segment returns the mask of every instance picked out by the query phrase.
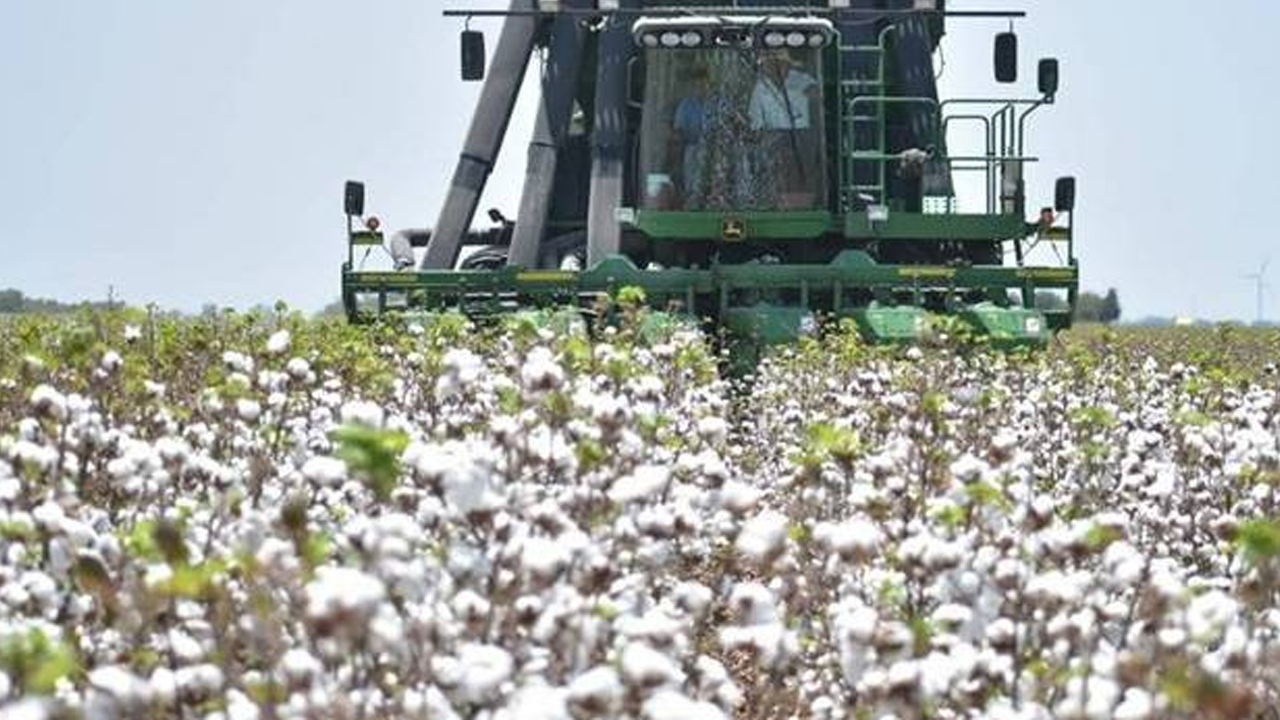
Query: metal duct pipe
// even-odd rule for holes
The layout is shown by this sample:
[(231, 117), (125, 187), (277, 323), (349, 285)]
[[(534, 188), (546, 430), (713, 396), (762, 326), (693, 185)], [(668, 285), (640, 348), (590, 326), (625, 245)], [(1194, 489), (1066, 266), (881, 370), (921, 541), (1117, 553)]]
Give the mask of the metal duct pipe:
[[(624, 178), (628, 131), (628, 78), (630, 61), (635, 57), (636, 50), (627, 16), (612, 17), (600, 40), (599, 61), (597, 74), (589, 206), (588, 213), (587, 267), (591, 267), (604, 259), (621, 252), (621, 229), (615, 213), (624, 200)], [(639, 7), (637, 0), (622, 0), (619, 8), (626, 10)]]
[(506, 134), (533, 49), (539, 24), (539, 17), (528, 12), (536, 9), (536, 0), (512, 0), (510, 7), (515, 14), (505, 18), (502, 32), (447, 196), (421, 264), (423, 269), (451, 269), (455, 263), (462, 240), (472, 223), (476, 210)]
[[(553, 24), (549, 52), (542, 80), (542, 93), (532, 140), (529, 147), (524, 187), (508, 258), (508, 266), (535, 267), (551, 207), (559, 150), (572, 114), (587, 33), (586, 29), (572, 13), (555, 17)], [(584, 8), (594, 4), (586, 0), (579, 0), (570, 7)]]

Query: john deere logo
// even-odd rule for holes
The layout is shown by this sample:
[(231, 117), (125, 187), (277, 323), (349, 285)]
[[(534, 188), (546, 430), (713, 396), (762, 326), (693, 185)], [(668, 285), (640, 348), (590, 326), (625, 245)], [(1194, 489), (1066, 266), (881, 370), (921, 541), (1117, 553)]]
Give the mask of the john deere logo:
[(722, 222), (722, 236), (724, 240), (731, 241), (739, 241), (745, 239), (746, 235), (746, 228), (745, 224), (742, 220), (726, 218)]

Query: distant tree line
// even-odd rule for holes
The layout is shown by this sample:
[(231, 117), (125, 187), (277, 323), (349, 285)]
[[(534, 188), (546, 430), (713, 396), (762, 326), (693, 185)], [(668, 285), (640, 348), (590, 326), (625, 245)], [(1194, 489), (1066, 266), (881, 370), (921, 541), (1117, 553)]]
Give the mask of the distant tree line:
[[(1122, 309), (1117, 291), (1113, 288), (1102, 294), (1084, 292), (1079, 295), (1074, 318), (1076, 322), (1111, 324), (1118, 322), (1122, 316)], [(1065, 298), (1053, 293), (1042, 292), (1037, 294), (1036, 303), (1040, 309), (1050, 311), (1060, 311), (1068, 308)]]
[(64, 303), (56, 300), (28, 297), (22, 291), (15, 289), (0, 290), (0, 314), (56, 314), (65, 313), (87, 308), (107, 309), (123, 307), (120, 303), (97, 302), (84, 301), (73, 303)]

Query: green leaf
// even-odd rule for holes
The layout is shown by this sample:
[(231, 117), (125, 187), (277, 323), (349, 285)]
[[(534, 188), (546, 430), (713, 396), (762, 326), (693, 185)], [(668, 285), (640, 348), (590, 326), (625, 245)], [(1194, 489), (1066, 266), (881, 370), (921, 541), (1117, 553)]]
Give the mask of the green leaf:
[(585, 438), (576, 444), (575, 450), (580, 470), (584, 472), (589, 472), (603, 465), (608, 456), (606, 450), (599, 442), (589, 438)]
[(1116, 425), (1117, 421), (1113, 414), (1104, 408), (1096, 407), (1086, 407), (1076, 410), (1072, 415), (1072, 422), (1080, 432), (1096, 432), (1108, 429)]
[(1236, 545), (1252, 563), (1260, 563), (1280, 556), (1280, 522), (1258, 519), (1244, 524), (1239, 528), (1235, 540)]
[(1116, 528), (1099, 525), (1095, 525), (1085, 534), (1085, 543), (1089, 550), (1095, 553), (1099, 553), (1105, 550), (1111, 545), (1125, 538), (1122, 532)]
[(930, 649), (934, 633), (934, 628), (928, 619), (921, 617), (912, 617), (909, 623), (913, 638), (913, 648), (914, 652), (917, 657), (922, 657), (928, 653)]
[(964, 508), (958, 505), (948, 504), (948, 505), (935, 511), (932, 516), (934, 520), (943, 526), (949, 529), (954, 530), (964, 525), (967, 518)]
[(217, 588), (216, 581), (217, 577), (226, 573), (228, 567), (226, 562), (219, 560), (212, 560), (196, 565), (183, 565), (173, 568), (173, 576), (159, 586), (159, 590), (162, 594), (173, 597), (200, 600), (209, 598)]
[(620, 611), (614, 606), (606, 602), (602, 602), (592, 606), (591, 611), (592, 615), (607, 622), (614, 620), (620, 615)]
[(301, 549), (301, 555), (305, 565), (311, 571), (327, 562), (332, 554), (332, 543), (328, 535), (321, 533), (311, 533), (307, 537)]
[(800, 545), (808, 544), (812, 537), (812, 532), (810, 527), (804, 523), (792, 523), (788, 529), (788, 536), (794, 542)]
[(380, 501), (387, 501), (398, 484), (400, 473), (400, 458), (409, 443), (409, 436), (402, 431), (384, 430), (357, 425), (347, 425), (335, 430), (332, 436), (337, 445), (336, 456), (345, 461), (351, 470), (361, 476)]
[(143, 520), (136, 523), (122, 540), (129, 555), (137, 559), (153, 561), (158, 561), (162, 559), (162, 555), (154, 539), (154, 534), (156, 526), (156, 522), (152, 520)]
[(1011, 509), (1012, 505), (1002, 489), (985, 482), (977, 482), (965, 486), (965, 492), (971, 503), (980, 507), (995, 507), (1005, 510)]
[(858, 457), (862, 449), (861, 440), (857, 432), (851, 429), (838, 427), (828, 423), (816, 423), (806, 429), (806, 439), (799, 453), (792, 457), (792, 461), (804, 467), (817, 467), (828, 458), (844, 463), (849, 463)]
[(18, 680), (27, 692), (43, 695), (53, 694), (58, 682), (78, 672), (80, 668), (78, 658), (73, 648), (66, 643), (53, 641), (39, 629), (34, 629), (24, 634), (15, 634), (0, 640), (0, 665), (10, 677)]
[(634, 309), (646, 304), (646, 295), (644, 289), (636, 286), (627, 286), (618, 291), (617, 298), (618, 305), (625, 309)]

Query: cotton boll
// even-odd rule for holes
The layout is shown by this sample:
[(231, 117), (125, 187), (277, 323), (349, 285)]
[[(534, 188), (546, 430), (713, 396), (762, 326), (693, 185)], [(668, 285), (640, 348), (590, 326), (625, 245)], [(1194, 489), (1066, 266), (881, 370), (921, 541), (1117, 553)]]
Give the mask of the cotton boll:
[(765, 668), (776, 668), (799, 652), (798, 638), (794, 632), (789, 631), (779, 622), (740, 626), (729, 626), (721, 629), (719, 635), (721, 644), (728, 650), (740, 650), (748, 652), (758, 665)]
[(247, 423), (254, 423), (259, 419), (262, 413), (261, 405), (257, 402), (249, 399), (238, 399), (236, 405), (238, 416)]
[(665, 489), (670, 481), (670, 473), (667, 468), (654, 465), (646, 465), (637, 468), (630, 474), (618, 479), (609, 490), (609, 496), (612, 501), (622, 504), (645, 501), (655, 497)]
[(329, 457), (316, 456), (308, 459), (301, 469), (302, 475), (312, 482), (323, 487), (336, 487), (347, 479), (348, 473), (345, 463), (341, 460)]
[(1087, 692), (1084, 678), (1073, 678), (1068, 681), (1066, 696), (1053, 710), (1058, 717), (1083, 717), (1089, 720), (1107, 720), (1112, 717), (1112, 710), (1117, 704), (1120, 698), (1120, 687), (1113, 681), (1104, 677), (1090, 676), (1087, 683)]
[(465, 702), (480, 705), (493, 704), (499, 700), (498, 694), (500, 687), (510, 679), (514, 668), (513, 659), (507, 651), (492, 645), (468, 644), (461, 647), (457, 657), (458, 667), (461, 674), (456, 694)]
[(632, 642), (626, 646), (621, 655), (622, 677), (629, 686), (644, 688), (652, 688), (668, 684), (676, 684), (683, 681), (684, 673), (672, 659), (642, 642)]
[(305, 649), (297, 648), (291, 648), (282, 656), (279, 667), (290, 686), (295, 689), (309, 685), (315, 680), (320, 677), (324, 669), (322, 663)]
[(1116, 708), (1113, 715), (1114, 720), (1146, 720), (1151, 717), (1154, 711), (1154, 704), (1150, 693), (1140, 688), (1130, 688), (1125, 691), (1123, 700)]
[(179, 668), (174, 674), (174, 681), (178, 691), (182, 696), (197, 700), (208, 698), (222, 690), (225, 679), (221, 670), (218, 666), (211, 664), (204, 664)]
[(687, 581), (679, 584), (675, 589), (672, 594), (678, 607), (695, 617), (700, 617), (706, 612), (713, 599), (713, 593), (711, 589), (700, 583)]
[(282, 329), (269, 336), (266, 345), (266, 350), (269, 355), (277, 356), (286, 352), (290, 348), (292, 337), (288, 330)]
[(520, 370), (521, 383), (526, 390), (533, 393), (542, 393), (557, 389), (564, 383), (564, 372), (552, 353), (548, 348), (540, 346), (532, 349)]
[(286, 367), (286, 372), (293, 381), (300, 382), (307, 381), (312, 378), (311, 364), (305, 358), (294, 357), (287, 362)]
[(836, 554), (842, 559), (848, 561), (865, 561), (874, 557), (882, 538), (879, 528), (870, 521), (860, 518), (837, 524), (829, 523), (821, 523), (814, 529), (814, 537), (825, 549)]
[(763, 495), (760, 490), (742, 482), (730, 480), (724, 483), (720, 490), (720, 504), (727, 510), (735, 515), (743, 515), (756, 509)]
[(55, 706), (53, 701), (41, 698), (27, 698), (0, 706), (0, 716), (8, 720), (51, 720), (56, 717), (55, 712)]
[(354, 568), (336, 567), (321, 567), (316, 572), (316, 579), (306, 586), (306, 616), (322, 634), (343, 630), (359, 632), (359, 625), (370, 617), (387, 594), (382, 580)]
[(443, 371), (437, 380), (434, 390), (437, 400), (445, 400), (455, 397), (477, 382), (482, 377), (485, 367), (483, 359), (466, 348), (455, 348), (449, 350), (442, 359)]
[(30, 401), (32, 408), (39, 414), (58, 420), (65, 420), (68, 416), (66, 397), (51, 386), (42, 384), (36, 387), (31, 394)]
[(612, 667), (602, 666), (592, 669), (574, 679), (568, 686), (568, 703), (578, 714), (590, 717), (606, 717), (614, 714), (623, 694), (623, 688), (617, 673)]
[(1211, 591), (1193, 598), (1186, 611), (1187, 629), (1193, 639), (1208, 644), (1217, 640), (1231, 621), (1235, 618), (1239, 608), (1238, 603), (1226, 593), (1219, 591)]
[(551, 582), (567, 567), (572, 559), (572, 553), (565, 544), (551, 539), (540, 537), (534, 537), (525, 539), (521, 551), (521, 565), (530, 576), (541, 582)]
[(246, 375), (251, 374), (254, 370), (255, 365), (252, 358), (244, 354), (233, 351), (228, 351), (223, 353), (222, 358), (223, 362), (229, 370)]
[(766, 511), (745, 523), (735, 542), (735, 547), (738, 552), (757, 564), (766, 564), (772, 562), (785, 548), (789, 524), (787, 517), (775, 511)]
[(694, 700), (677, 691), (664, 690), (655, 694), (643, 704), (642, 713), (646, 720), (725, 720), (726, 716), (719, 708), (708, 702)]
[(728, 424), (723, 418), (715, 416), (701, 418), (697, 424), (697, 433), (701, 438), (710, 443), (720, 443), (725, 441), (728, 435)]
[(126, 668), (116, 665), (109, 665), (96, 668), (88, 674), (88, 683), (92, 688), (109, 696), (123, 708), (132, 708), (137, 709), (151, 700), (151, 687), (147, 682), (135, 675)]
[(109, 375), (113, 374), (123, 366), (124, 361), (121, 355), (117, 352), (113, 350), (109, 350), (103, 354), (100, 363), (100, 369)]
[(340, 415), (342, 422), (348, 424), (361, 425), (373, 428), (382, 428), (385, 418), (385, 412), (381, 407), (371, 402), (363, 401), (351, 401), (342, 405)]

